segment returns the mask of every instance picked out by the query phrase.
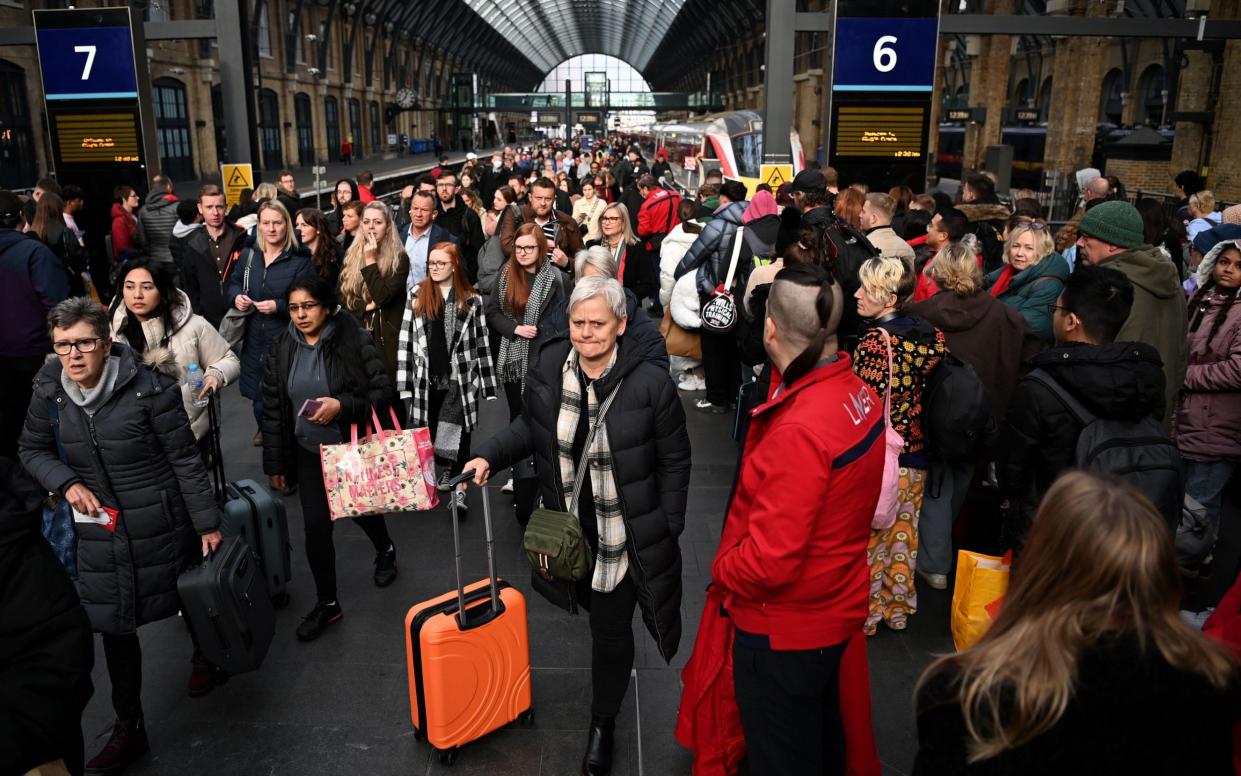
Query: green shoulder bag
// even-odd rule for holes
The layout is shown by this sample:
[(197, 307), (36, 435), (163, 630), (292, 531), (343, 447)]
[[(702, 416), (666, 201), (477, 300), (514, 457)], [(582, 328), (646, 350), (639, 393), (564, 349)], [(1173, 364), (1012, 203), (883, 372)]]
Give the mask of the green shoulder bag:
[(584, 480), (588, 473), (589, 452), (597, 431), (620, 388), (619, 381), (617, 386), (603, 402), (587, 437), (581, 458), (576, 469), (574, 485), (568, 511), (541, 508), (534, 510), (524, 532), (523, 543), (527, 557), (534, 571), (549, 581), (579, 581), (591, 574), (593, 566), (592, 554), (577, 516), (577, 503)]

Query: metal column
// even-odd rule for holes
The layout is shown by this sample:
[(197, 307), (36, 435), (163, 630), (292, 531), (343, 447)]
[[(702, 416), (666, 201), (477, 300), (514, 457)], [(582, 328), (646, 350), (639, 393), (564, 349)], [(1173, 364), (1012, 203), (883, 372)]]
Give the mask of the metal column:
[(261, 167), (255, 111), (251, 49), (243, 32), (247, 29), (247, 11), (244, 0), (220, 0), (215, 6), (221, 87), (226, 135), (228, 139), (228, 161), (232, 163), (252, 163), (256, 169)]
[(768, 163), (790, 163), (792, 159), (790, 143), (790, 131), (792, 116), (792, 91), (793, 85), (796, 17), (796, 5), (788, 0), (767, 0), (765, 39), (765, 63), (764, 76), (765, 84), (764, 135), (763, 162)]

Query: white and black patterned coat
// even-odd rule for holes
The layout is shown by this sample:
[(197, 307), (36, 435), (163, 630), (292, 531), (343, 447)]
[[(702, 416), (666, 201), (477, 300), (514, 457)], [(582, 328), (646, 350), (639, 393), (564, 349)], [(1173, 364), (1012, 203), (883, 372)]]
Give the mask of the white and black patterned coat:
[[(468, 301), (468, 310), (460, 322), (460, 329), (455, 340), (448, 345), (452, 379), (456, 382), (463, 403), (466, 432), (472, 431), (477, 424), (480, 393), (484, 399), (496, 399), (498, 386), (484, 320), (481, 297), (474, 295)], [(430, 379), (429, 322), (426, 317), (414, 314), (412, 296), (405, 309), (398, 340), (396, 385), (399, 401), (408, 402), (408, 424), (412, 427), (429, 426)]]

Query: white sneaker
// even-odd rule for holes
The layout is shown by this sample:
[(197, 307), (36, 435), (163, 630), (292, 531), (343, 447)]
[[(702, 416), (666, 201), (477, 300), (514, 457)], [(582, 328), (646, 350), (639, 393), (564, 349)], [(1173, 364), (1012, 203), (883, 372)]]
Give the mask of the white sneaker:
[(937, 590), (945, 590), (947, 587), (947, 575), (943, 574), (928, 573), (924, 572), (920, 569), (916, 569), (916, 574), (930, 587)]
[(692, 374), (693, 373), (687, 373), (682, 377), (677, 386), (679, 390), (693, 392), (705, 390), (706, 386), (705, 379)]
[(514, 487), (513, 480), (510, 478), (501, 488), (501, 492), (505, 494), (514, 494)]

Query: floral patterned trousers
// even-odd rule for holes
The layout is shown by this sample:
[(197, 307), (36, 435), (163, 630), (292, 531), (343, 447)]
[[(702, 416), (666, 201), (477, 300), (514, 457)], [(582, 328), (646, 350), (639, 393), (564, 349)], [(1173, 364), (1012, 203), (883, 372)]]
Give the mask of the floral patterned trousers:
[(908, 617), (917, 611), (917, 602), (914, 575), (918, 549), (918, 520), (923, 498), (926, 470), (901, 467), (899, 471), (897, 515), (892, 527), (882, 531), (873, 531), (868, 545), (868, 561), (870, 572), (869, 612), (864, 628), (866, 635), (874, 635), (880, 619), (894, 630), (904, 630)]

